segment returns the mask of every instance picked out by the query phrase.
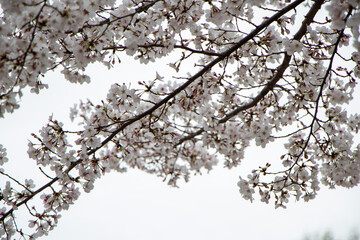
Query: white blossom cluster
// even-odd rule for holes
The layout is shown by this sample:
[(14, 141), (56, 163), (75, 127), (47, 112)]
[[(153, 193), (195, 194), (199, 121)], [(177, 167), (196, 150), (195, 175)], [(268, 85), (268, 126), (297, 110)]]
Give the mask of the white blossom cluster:
[[(128, 168), (136, 168), (163, 178), (171, 185), (176, 186), (179, 180), (188, 181), (191, 175), (212, 170), (219, 162), (228, 168), (239, 166), (246, 149), (253, 144), (263, 147), (278, 139), (287, 139), (284, 152), (280, 158), (283, 168), (274, 170), (270, 163), (251, 172), (247, 177), (240, 177), (238, 185), (243, 198), (252, 201), (256, 192), (265, 203), (274, 202), (276, 207), (284, 207), (291, 197), (307, 201), (315, 197), (321, 185), (353, 187), (360, 183), (360, 145), (353, 140), (360, 127), (360, 115), (347, 113), (346, 106), (353, 98), (354, 89), (360, 76), (360, 2), (356, 0), (293, 0), (268, 0), (256, 1), (234, 0), (37, 0), (0, 0), (1, 9), (0, 28), (0, 118), (18, 108), (23, 89), (29, 88), (35, 93), (46, 87), (46, 72), (59, 67), (68, 81), (82, 84), (91, 80), (83, 72), (90, 63), (100, 62), (110, 67), (121, 61), (123, 53), (132, 56), (141, 63), (153, 62), (164, 56), (173, 56), (175, 60), (168, 65), (178, 74), (172, 79), (166, 79), (156, 72), (156, 78), (140, 81), (137, 90), (123, 84), (114, 84), (100, 105), (85, 101), (75, 105), (71, 110), (70, 118), (82, 127), (76, 132), (66, 130), (61, 122), (51, 118), (29, 144), (28, 154), (41, 168), (42, 174), (49, 178), (49, 182), (36, 189), (33, 181), (29, 179), (22, 183), (0, 170), (1, 177), (8, 178), (5, 186), (0, 186), (0, 239), (9, 239), (16, 235), (26, 239), (33, 239), (45, 235), (56, 226), (62, 210), (66, 210), (77, 200), (82, 189), (87, 193), (93, 189), (95, 180), (110, 171), (124, 172)], [(21, 207), (27, 208), (29, 215), (29, 226), (35, 231), (26, 234), (17, 224), (16, 210)], [(182, 67), (189, 62), (195, 62), (195, 74), (186, 76)], [(8, 161), (5, 148), (0, 144), (0, 166)], [(43, 204), (37, 205), (31, 202), (38, 194)]]

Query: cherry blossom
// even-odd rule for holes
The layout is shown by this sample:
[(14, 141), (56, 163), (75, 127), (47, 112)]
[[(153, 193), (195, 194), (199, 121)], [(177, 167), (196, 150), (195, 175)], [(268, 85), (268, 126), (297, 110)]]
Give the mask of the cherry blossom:
[[(47, 88), (47, 71), (57, 69), (69, 83), (86, 84), (92, 80), (84, 71), (92, 63), (99, 62), (110, 68), (120, 63), (125, 54), (139, 60), (139, 66), (168, 56), (172, 60), (168, 65), (172, 77), (166, 75), (164, 69), (155, 69), (153, 76), (133, 84), (117, 83), (111, 86), (104, 100), (98, 103), (79, 101), (70, 111), (70, 119), (79, 125), (79, 130), (70, 130), (59, 120), (50, 117), (47, 124), (33, 135), (28, 144), (28, 155), (40, 168), (40, 175), (46, 178), (47, 183), (38, 183), (29, 178), (22, 182), (6, 173), (7, 151), (0, 143), (0, 163), (5, 169), (0, 169), (0, 176), (7, 180), (0, 193), (0, 239), (9, 239), (15, 236), (25, 239), (33, 239), (46, 235), (57, 225), (62, 212), (75, 203), (82, 191), (89, 193), (94, 187), (95, 181), (110, 171), (124, 172), (131, 167), (160, 177), (172, 187), (190, 180), (193, 175), (210, 171), (219, 165), (229, 168), (239, 167), (248, 147), (267, 147), (269, 143), (281, 139), (286, 142), (280, 156), (274, 156), (274, 163), (279, 159), (280, 167), (270, 162), (241, 177), (238, 183), (239, 191), (245, 200), (273, 203), (276, 207), (285, 207), (291, 199), (308, 201), (315, 198), (321, 187), (356, 187), (360, 181), (360, 145), (355, 137), (360, 127), (360, 114), (347, 112), (346, 107), (351, 101), (360, 75), (360, 2), (356, 0), (296, 0), (292, 1), (176, 0), (124, 1), (106, 0), (77, 1), (61, 0), (0, 0), (0, 117), (5, 117), (20, 107), (20, 100), (25, 90), (39, 95), (42, 89)], [(17, 224), (16, 214), (19, 208), (27, 210), (29, 233)]]

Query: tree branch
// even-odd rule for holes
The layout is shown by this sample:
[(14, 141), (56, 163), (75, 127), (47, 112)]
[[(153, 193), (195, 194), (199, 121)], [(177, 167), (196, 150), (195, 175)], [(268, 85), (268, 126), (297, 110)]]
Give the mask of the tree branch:
[[(330, 74), (335, 56), (337, 52), (341, 39), (342, 38), (344, 34), (345, 28), (340, 31), (337, 39), (334, 45), (334, 49), (332, 54), (330, 58), (329, 64), (324, 76), (322, 82), (320, 86), (319, 93), (316, 100), (315, 111), (312, 117), (313, 117), (311, 124), (307, 127), (310, 127), (309, 133), (305, 143), (301, 150), (301, 152), (297, 155), (296, 159), (293, 164), (290, 168), (290, 170), (296, 165), (301, 156), (304, 152), (308, 145), (312, 135), (313, 137), (313, 131), (314, 125), (317, 120), (317, 116), (319, 108), (319, 104), (326, 81)], [(345, 19), (344, 18), (345, 23), (352, 13), (352, 7), (350, 7), (347, 15)]]
[[(174, 48), (182, 49), (195, 53), (211, 56), (220, 56), (221, 54), (222, 53), (211, 52), (202, 50), (198, 50), (182, 45), (174, 45)], [(162, 48), (166, 47), (166, 46), (162, 44), (158, 44), (154, 43), (155, 44), (142, 45), (138, 45), (139, 48), (147, 48), (158, 47)], [(109, 46), (111, 47), (106, 47), (102, 49), (104, 50), (124, 50), (128, 48), (125, 46)]]

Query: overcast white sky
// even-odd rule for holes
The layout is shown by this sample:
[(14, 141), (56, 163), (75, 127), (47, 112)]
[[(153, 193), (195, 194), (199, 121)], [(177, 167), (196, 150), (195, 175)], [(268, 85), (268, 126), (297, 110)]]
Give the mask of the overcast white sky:
[[(192, 178), (189, 183), (181, 185), (180, 189), (169, 188), (160, 178), (137, 171), (130, 171), (124, 174), (112, 173), (105, 176), (95, 184), (95, 189), (89, 194), (82, 194), (79, 200), (67, 212), (63, 212), (58, 227), (43, 239), (58, 240), (64, 239), (73, 240), (85, 239), (89, 240), (106, 239), (137, 240), (181, 240), (185, 239), (208, 240), (226, 239), (231, 240), (246, 239), (261, 240), (265, 239), (288, 240), (300, 240), (305, 235), (329, 230), (341, 239), (345, 239), (350, 232), (360, 228), (360, 188), (328, 190), (323, 188), (316, 199), (308, 203), (291, 203), (286, 210), (282, 209), (275, 210), (273, 205), (266, 205), (257, 201), (251, 203), (242, 199), (236, 185), (240, 174), (246, 176), (250, 166), (263, 165), (272, 156), (277, 161), (276, 149), (270, 148), (263, 150), (256, 148), (249, 152), (242, 166), (232, 171), (219, 168), (209, 174)], [(95, 101), (104, 98), (111, 83), (117, 82), (145, 80), (155, 78), (154, 65), (145, 66), (125, 59), (121, 64), (111, 72), (99, 67), (92, 67), (88, 71), (92, 78), (92, 84), (84, 86), (70, 85), (58, 74), (48, 74), (51, 80), (50, 89), (37, 96), (27, 94), (23, 99), (20, 110), (0, 120), (0, 143), (8, 149), (9, 163), (3, 167), (18, 177), (30, 178), (39, 173), (36, 169), (35, 163), (26, 156), (27, 140), (32, 132), (37, 132), (47, 121), (49, 115), (54, 114), (55, 118), (68, 122), (69, 107), (79, 100), (89, 98)], [(3, 186), (5, 179), (0, 176), (0, 185)], [(359, 106), (355, 110), (360, 112)]]

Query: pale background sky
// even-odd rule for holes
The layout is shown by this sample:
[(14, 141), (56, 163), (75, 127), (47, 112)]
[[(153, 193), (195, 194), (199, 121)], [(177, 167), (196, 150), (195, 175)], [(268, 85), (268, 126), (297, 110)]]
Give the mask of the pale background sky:
[[(330, 229), (338, 239), (346, 239), (351, 232), (360, 229), (360, 188), (327, 190), (323, 188), (315, 200), (307, 203), (301, 202), (291, 202), (286, 209), (275, 209), (272, 204), (267, 205), (257, 201), (251, 203), (241, 198), (236, 184), (239, 175), (246, 176), (250, 168), (265, 164), (272, 157), (275, 162), (279, 159), (274, 146), (264, 149), (255, 148), (248, 152), (242, 166), (231, 171), (225, 170), (220, 166), (209, 174), (193, 177), (189, 183), (181, 184), (180, 189), (169, 188), (160, 178), (137, 171), (131, 170), (125, 174), (111, 173), (96, 182), (94, 190), (89, 194), (83, 193), (69, 211), (63, 212), (57, 228), (46, 237), (41, 239), (59, 240), (63, 239), (74, 240), (86, 239), (90, 240), (105, 239), (136, 240), (215, 240), (219, 239), (232, 240), (244, 239), (263, 240), (300, 240), (307, 234), (322, 233)], [(47, 76), (51, 81), (49, 90), (44, 91), (39, 95), (25, 94), (21, 104), (21, 109), (10, 115), (6, 115), (6, 119), (0, 119), (0, 142), (8, 151), (9, 162), (3, 167), (17, 177), (30, 178), (38, 175), (34, 161), (27, 159), (27, 140), (32, 132), (36, 132), (46, 124), (49, 115), (53, 113), (56, 119), (68, 122), (69, 108), (80, 99), (90, 98), (95, 102), (104, 98), (110, 85), (115, 82), (150, 80), (155, 78), (155, 69), (164, 69), (158, 64), (145, 66), (123, 58), (121, 65), (110, 71), (98, 66), (91, 67), (88, 71), (92, 78), (92, 84), (80, 86), (67, 83), (58, 73), (52, 73)], [(3, 186), (5, 179), (0, 176), (0, 185)], [(360, 112), (359, 106), (352, 109)]]

